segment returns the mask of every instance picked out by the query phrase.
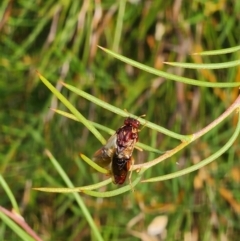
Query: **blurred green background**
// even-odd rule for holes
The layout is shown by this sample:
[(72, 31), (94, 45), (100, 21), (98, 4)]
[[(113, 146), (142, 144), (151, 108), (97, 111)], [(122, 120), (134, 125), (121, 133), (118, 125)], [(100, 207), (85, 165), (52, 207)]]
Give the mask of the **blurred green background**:
[[(102, 46), (142, 63), (167, 72), (203, 81), (216, 82), (233, 82), (240, 81), (240, 67), (218, 70), (188, 70), (166, 66), (161, 62), (168, 61), (202, 63), (225, 62), (239, 58), (239, 53), (208, 57), (190, 56), (195, 52), (239, 46), (240, 20), (240, 0), (158, 1), (123, 0), (113, 1), (56, 1), (2, 0), (0, 8), (0, 119), (1, 124), (0, 141), (0, 167), (1, 175), (11, 190), (19, 206), (21, 215), (34, 231), (44, 240), (97, 240), (72, 194), (55, 194), (32, 191), (31, 187), (55, 187), (66, 186), (44, 152), (47, 148), (66, 172), (75, 186), (88, 185), (106, 179), (103, 175), (93, 174), (87, 164), (78, 157), (80, 152), (90, 157), (101, 147), (101, 143), (81, 124), (53, 113), (49, 108), (66, 109), (37, 77), (36, 70), (46, 77), (86, 118), (115, 130), (123, 124), (124, 119), (66, 90), (59, 82), (63, 81), (89, 93), (98, 98), (136, 115), (146, 114), (146, 119), (159, 125), (181, 134), (191, 134), (204, 127), (220, 115), (238, 96), (238, 88), (225, 89), (196, 87), (161, 78), (139, 70), (109, 56), (96, 46)], [(90, 197), (80, 193), (100, 232), (103, 240), (239, 240), (240, 230), (240, 166), (239, 162), (240, 150), (237, 142), (226, 153), (210, 165), (190, 174), (168, 181), (138, 185), (134, 192), (106, 199)], [(173, 157), (154, 167), (145, 174), (144, 179), (173, 172), (195, 164), (213, 153), (223, 146), (231, 136), (236, 125), (237, 116), (233, 115), (221, 125)], [(145, 128), (139, 133), (141, 142), (163, 151), (169, 150), (180, 143), (176, 140)], [(11, 228), (0, 218), (0, 240), (19, 240), (18, 231)], [(158, 156), (153, 153), (135, 151), (134, 156), (136, 163), (146, 162)], [(0, 184), (0, 205), (6, 209), (11, 210), (13, 205)], [(152, 226), (165, 229), (157, 235), (151, 235)], [(106, 188), (110, 190), (119, 188), (112, 184)], [(158, 216), (162, 217), (155, 224), (151, 221)], [(102, 132), (106, 140), (110, 136)], [(166, 228), (163, 221), (168, 220)]]

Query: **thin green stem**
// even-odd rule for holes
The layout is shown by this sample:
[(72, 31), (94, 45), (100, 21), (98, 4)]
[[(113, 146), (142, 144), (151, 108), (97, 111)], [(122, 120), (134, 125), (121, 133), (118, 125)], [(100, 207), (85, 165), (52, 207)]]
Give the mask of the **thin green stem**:
[(66, 188), (47, 187), (37, 188), (32, 188), (33, 190), (45, 192), (56, 193), (67, 193), (82, 192), (86, 190), (92, 190), (100, 188), (107, 185), (112, 182), (112, 179), (110, 178), (101, 182), (91, 185), (84, 186), (80, 187)]
[(101, 192), (91, 191), (84, 191), (85, 194), (96, 197), (101, 197), (103, 198), (116, 196), (124, 193), (133, 189), (140, 181), (143, 174), (145, 170), (142, 169), (138, 174), (137, 178), (130, 184), (125, 186), (112, 191)]
[(76, 109), (61, 93), (45, 78), (39, 73), (37, 72), (38, 75), (41, 80), (49, 89), (69, 110), (76, 116), (76, 118), (88, 128), (102, 144), (105, 144), (106, 141), (105, 140), (103, 137), (93, 125)]
[(126, 63), (138, 68), (142, 70), (161, 77), (172, 80), (187, 84), (198, 86), (207, 87), (211, 87), (216, 88), (216, 87), (220, 88), (231, 87), (236, 87), (240, 86), (240, 84), (239, 82), (227, 83), (218, 83), (206, 82), (192, 79), (176, 75), (164, 72), (145, 65), (118, 54), (114, 52), (100, 46), (97, 46), (101, 49), (112, 56)]
[[(101, 100), (75, 87), (65, 83), (62, 84), (66, 87), (66, 88), (92, 102), (112, 112), (124, 117), (128, 117), (129, 115), (130, 114), (125, 111)], [(189, 140), (189, 137), (185, 135), (181, 135), (168, 130), (168, 129), (162, 127), (158, 125), (145, 120), (145, 119), (139, 117), (131, 114), (131, 117), (138, 119), (139, 122), (143, 125), (159, 132), (169, 136), (177, 139), (186, 141)]]
[(13, 207), (15, 211), (15, 212), (20, 213), (20, 211), (16, 200), (11, 190), (6, 182), (2, 176), (1, 174), (0, 176), (0, 183), (5, 191), (10, 200)]
[(90, 166), (99, 172), (105, 174), (109, 174), (109, 171), (107, 169), (103, 168), (102, 167), (98, 165), (86, 156), (84, 154), (80, 154), (81, 158)]
[(120, 41), (122, 30), (124, 16), (126, 3), (126, 0), (123, 0), (119, 1), (119, 9), (115, 31), (113, 42), (113, 50), (117, 52), (118, 52), (118, 48)]
[(192, 166), (176, 172), (159, 177), (147, 179), (148, 180), (144, 180), (141, 182), (154, 182), (166, 180), (181, 176), (197, 170), (207, 165), (218, 158), (220, 156), (230, 148), (239, 135), (240, 131), (240, 113), (239, 111), (238, 122), (237, 127), (232, 136), (226, 144), (219, 150), (207, 158), (196, 164)]
[(132, 170), (140, 169), (142, 168), (147, 169), (155, 165), (172, 156), (179, 151), (188, 145), (192, 142), (205, 134), (211, 130), (224, 120), (227, 117), (236, 109), (240, 107), (240, 95), (239, 95), (232, 105), (221, 115), (215, 120), (207, 126), (201, 130), (191, 135), (191, 137), (192, 137), (190, 141), (184, 142), (179, 145), (173, 149), (167, 152), (161, 156), (149, 162), (132, 166), (131, 169)]
[[(73, 195), (82, 211), (88, 223), (93, 231), (94, 234), (97, 240), (102, 241), (103, 241), (103, 239), (96, 225), (87, 208), (83, 200), (78, 193), (73, 193)], [(50, 151), (47, 150), (45, 151), (47, 155), (56, 169), (59, 173), (66, 184), (69, 188), (74, 188), (74, 187), (71, 181), (68, 177), (65, 172), (53, 156), (50, 152)]]

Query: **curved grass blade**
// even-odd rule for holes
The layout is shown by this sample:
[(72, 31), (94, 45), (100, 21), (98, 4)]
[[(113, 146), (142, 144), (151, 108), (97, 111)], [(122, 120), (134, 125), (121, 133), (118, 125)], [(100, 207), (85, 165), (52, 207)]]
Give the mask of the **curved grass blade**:
[[(152, 152), (159, 154), (163, 154), (164, 152), (152, 147), (139, 142), (138, 141), (135, 145), (140, 148), (147, 151)], [(90, 121), (91, 124), (98, 129), (102, 130), (109, 134), (109, 135), (113, 135), (115, 132), (115, 131), (109, 128), (99, 124), (95, 122)], [(59, 110), (55, 109), (52, 109), (53, 111), (57, 113), (73, 120), (78, 121), (78, 119), (73, 115), (64, 111)]]
[(240, 113), (239, 111), (238, 123), (236, 128), (233, 134), (226, 144), (219, 150), (215, 153), (202, 161), (188, 168), (169, 174), (159, 177), (152, 178), (141, 181), (142, 182), (155, 182), (162, 181), (170, 179), (184, 175), (197, 170), (207, 165), (213, 161), (220, 156), (231, 147), (239, 135), (240, 131)]
[(191, 140), (187, 142), (183, 142), (181, 143), (177, 146), (162, 155), (151, 161), (140, 164), (134, 165), (134, 169), (133, 170), (140, 168), (148, 169), (149, 168), (155, 165), (159, 164), (159, 163), (175, 154), (195, 140), (204, 135), (221, 123), (232, 113), (240, 108), (240, 95), (238, 95), (238, 96), (234, 102), (217, 118), (209, 124), (200, 130), (194, 133), (190, 136), (191, 138)]
[(48, 187), (33, 188), (31, 189), (44, 192), (57, 193), (67, 193), (82, 192), (86, 190), (92, 190), (100, 188), (109, 184), (110, 183), (112, 183), (112, 179), (110, 178), (101, 182), (91, 185), (84, 186), (80, 187), (68, 188), (60, 188), (52, 187), (54, 188)]
[(36, 239), (35, 239), (29, 235), (13, 221), (5, 214), (0, 211), (0, 218), (9, 228), (13, 230), (15, 234), (23, 240), (30, 241), (36, 241)]
[(90, 159), (84, 155), (82, 154), (80, 154), (80, 156), (86, 163), (99, 172), (105, 174), (109, 174), (109, 171), (107, 169), (103, 168), (102, 167), (98, 165)]
[(226, 68), (235, 67), (240, 65), (240, 60), (234, 60), (236, 61), (232, 61), (223, 63), (217, 63), (205, 64), (187, 63), (169, 62), (164, 62), (164, 63), (172, 66), (185, 68), (194, 69), (221, 69)]
[(146, 151), (152, 152), (158, 154), (162, 154), (166, 152), (164, 151), (162, 151), (147, 145), (139, 142), (138, 142), (134, 145)]
[[(79, 195), (78, 193), (72, 193), (76, 201), (81, 209), (83, 214), (85, 217), (95, 236), (97, 241), (103, 241), (103, 239), (92, 217), (90, 214), (88, 209), (85, 204), (83, 200)], [(50, 152), (51, 151), (45, 150), (45, 152), (54, 166), (66, 184), (69, 188), (74, 188), (74, 187), (71, 181), (65, 172), (62, 168), (57, 161)]]
[[(66, 88), (92, 102), (112, 112), (124, 117), (128, 117), (129, 115), (129, 113), (128, 113), (123, 110), (101, 100), (75, 87), (65, 83), (62, 84), (66, 87)], [(189, 137), (187, 136), (178, 134), (168, 130), (154, 123), (152, 123), (148, 121), (146, 123), (146, 120), (137, 116), (131, 114), (131, 117), (138, 119), (138, 120), (141, 124), (159, 132), (174, 138), (181, 140), (188, 141), (189, 139)]]
[(197, 53), (193, 53), (192, 55), (200, 55), (204, 56), (215, 55), (226, 54), (236, 52), (240, 50), (240, 46), (236, 46), (234, 47), (228, 48), (217, 50), (205, 51)]
[(91, 196), (104, 198), (109, 197), (111, 197), (119, 195), (131, 190), (132, 190), (132, 188), (136, 186), (140, 181), (143, 174), (145, 170), (142, 169), (138, 174), (137, 178), (130, 184), (132, 185), (127, 185), (125, 186), (112, 191), (101, 192), (93, 191), (83, 191), (83, 193), (84, 193)]
[(3, 188), (5, 191), (11, 202), (11, 204), (16, 212), (19, 213), (20, 213), (20, 211), (16, 200), (11, 190), (8, 185), (0, 173), (0, 183)]
[(191, 85), (206, 87), (210, 87), (214, 88), (216, 87), (220, 88), (231, 87), (235, 87), (240, 86), (240, 83), (232, 82), (234, 83), (219, 83), (205, 82), (188, 78), (168, 73), (158, 70), (155, 69), (151, 67), (149, 67), (138, 62), (130, 59), (121, 55), (115, 53), (107, 49), (100, 46), (97, 46), (107, 53), (116, 58), (126, 63), (145, 71), (155, 75), (158, 76), (168, 79), (180, 82)]
[[(92, 125), (98, 129), (103, 131), (109, 134), (109, 135), (113, 135), (115, 132), (115, 131), (109, 128), (95, 122), (91, 121), (89, 121)], [(79, 121), (80, 122), (73, 114), (60, 110), (51, 108), (53, 111), (59, 114), (75, 121)]]
[[(110, 197), (122, 194), (130, 190), (139, 183), (143, 174), (145, 170), (145, 169), (139, 170), (137, 178), (130, 184), (132, 185), (127, 185), (118, 189), (111, 191), (104, 192), (100, 192), (88, 190), (83, 190), (84, 187), (77, 188), (73, 186), (73, 185), (68, 177), (62, 168), (56, 160), (48, 150), (45, 151), (48, 156), (50, 160), (65, 182), (70, 189), (68, 192), (66, 188), (65, 191), (66, 192), (74, 193), (73, 194), (81, 208), (90, 225), (92, 228), (96, 228), (94, 223), (93, 225), (93, 220), (88, 211), (83, 201), (80, 197), (76, 192), (81, 191), (81, 192), (91, 196), (98, 197)], [(61, 189), (64, 190), (61, 188), (46, 188), (42, 187), (44, 188), (33, 188), (33, 190), (43, 191), (50, 192), (56, 192)], [(90, 184), (91, 188), (95, 188), (98, 185), (102, 185), (102, 182), (98, 184), (91, 185)], [(104, 182), (109, 183), (112, 181), (110, 178), (104, 181)]]
[(105, 140), (103, 137), (91, 123), (75, 108), (60, 92), (45, 78), (39, 73), (37, 72), (38, 75), (41, 80), (49, 89), (61, 102), (65, 105), (80, 122), (87, 127), (99, 141), (103, 144), (105, 144), (106, 141)]

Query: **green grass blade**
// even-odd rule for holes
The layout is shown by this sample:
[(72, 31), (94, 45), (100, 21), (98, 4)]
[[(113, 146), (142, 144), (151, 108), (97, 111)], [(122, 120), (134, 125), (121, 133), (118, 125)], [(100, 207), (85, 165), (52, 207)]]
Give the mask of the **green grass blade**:
[(22, 143), (23, 139), (24, 138), (19, 138), (19, 139), (12, 143), (9, 152), (8, 150), (8, 154), (3, 158), (5, 159), (1, 160), (0, 172), (3, 173), (4, 173), (8, 164), (12, 159), (18, 149)]
[(103, 144), (105, 144), (106, 141), (105, 140), (103, 137), (91, 123), (75, 108), (60, 92), (45, 78), (39, 73), (38, 72), (39, 77), (43, 83), (47, 86), (52, 93), (65, 105), (80, 122), (87, 127), (99, 141)]
[(164, 62), (164, 63), (172, 66), (185, 68), (194, 69), (221, 69), (226, 68), (235, 67), (240, 65), (240, 60), (236, 60), (234, 61), (226, 62), (222, 63), (218, 63), (204, 64), (186, 63), (170, 62)]
[(3, 188), (4, 189), (6, 193), (9, 198), (13, 208), (17, 213), (21, 213), (20, 212), (18, 205), (14, 196), (11, 190), (8, 185), (0, 173), (0, 183)]
[(23, 241), (36, 241), (35, 239), (30, 236), (22, 229), (13, 221), (8, 216), (4, 214), (0, 211), (0, 217), (2, 220), (9, 228), (13, 230), (15, 234), (19, 236)]
[(169, 174), (159, 177), (147, 179), (142, 181), (143, 182), (155, 182), (162, 181), (178, 177), (189, 173), (197, 170), (207, 165), (216, 159), (229, 149), (233, 144), (239, 135), (240, 131), (240, 113), (239, 111), (238, 123), (236, 128), (233, 134), (226, 144), (220, 149), (212, 155), (198, 163), (188, 168)]
[(51, 188), (47, 187), (37, 188), (33, 188), (31, 189), (44, 192), (57, 193), (68, 193), (81, 192), (87, 190), (92, 190), (100, 188), (107, 185), (112, 182), (112, 179), (110, 178), (101, 182), (91, 185), (84, 186), (80, 187), (68, 188), (54, 188), (56, 187)]
[(235, 83), (237, 82), (231, 83), (219, 83), (205, 82), (188, 78), (179, 76), (161, 71), (147, 66), (136, 61), (130, 59), (121, 55), (115, 53), (105, 48), (99, 46), (102, 50), (114, 57), (126, 63), (138, 68), (142, 70), (161, 77), (172, 80), (180, 82), (191, 85), (206, 87), (219, 88), (232, 87), (236, 87), (240, 86), (240, 83)]
[[(83, 213), (96, 238), (96, 240), (103, 241), (103, 239), (96, 225), (87, 208), (83, 200), (79, 195), (78, 193), (73, 193), (73, 195), (76, 200)], [(71, 181), (68, 177), (64, 170), (62, 168), (57, 161), (48, 150), (46, 150), (46, 154), (47, 154), (50, 160), (62, 178), (66, 184), (69, 188), (74, 188), (74, 187)]]
[(125, 186), (112, 191), (101, 192), (93, 191), (84, 191), (85, 194), (96, 197), (100, 197), (103, 198), (116, 196), (124, 193), (129, 191), (139, 183), (143, 174), (145, 170), (142, 169), (138, 174), (137, 178), (130, 184), (132, 185), (127, 185)]
[(80, 154), (81, 157), (86, 163), (99, 172), (105, 174), (109, 174), (109, 171), (107, 169), (103, 168), (102, 167), (98, 165), (86, 156), (82, 154)]
[[(109, 128), (95, 122), (91, 121), (89, 121), (92, 125), (98, 129), (103, 131), (109, 134), (109, 135), (113, 135), (115, 132), (115, 131)], [(79, 121), (73, 114), (65, 112), (65, 111), (60, 110), (56, 109), (51, 109), (55, 112), (59, 114), (75, 121)]]
[[(135, 145), (137, 146), (144, 150), (155, 153), (160, 154), (164, 153), (164, 151), (161, 151), (157, 149), (152, 147), (139, 142)], [(98, 129), (102, 130), (109, 134), (109, 135), (113, 135), (115, 132), (115, 131), (109, 128), (94, 122), (90, 121), (91, 124)], [(73, 115), (64, 111), (59, 110), (55, 109), (52, 109), (53, 111), (57, 113), (73, 120), (78, 121), (78, 119)]]
[(240, 50), (240, 46), (236, 46), (236, 47), (227, 48), (218, 50), (205, 51), (197, 53), (193, 53), (192, 55), (200, 55), (204, 56), (205, 54), (205, 56), (214, 55), (226, 54), (236, 52)]
[[(128, 117), (130, 115), (127, 112), (105, 102), (75, 87), (68, 84), (64, 83), (64, 85), (66, 88), (92, 102), (106, 109), (124, 117)], [(149, 122), (144, 119), (131, 114), (131, 117), (138, 119), (141, 124), (159, 132), (167, 135), (180, 140), (189, 140), (189, 137), (175, 133), (171, 131), (153, 123)]]
[(121, 37), (122, 30), (124, 19), (125, 8), (126, 4), (126, 0), (122, 0), (118, 2), (119, 4), (119, 9), (115, 31), (113, 42), (113, 50), (117, 52), (118, 50)]

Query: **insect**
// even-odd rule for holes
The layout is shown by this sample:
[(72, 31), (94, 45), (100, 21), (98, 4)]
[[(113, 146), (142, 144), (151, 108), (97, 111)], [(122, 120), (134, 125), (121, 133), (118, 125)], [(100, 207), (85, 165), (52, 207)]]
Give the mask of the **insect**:
[(140, 122), (136, 119), (128, 117), (124, 122), (124, 125), (117, 130), (115, 134), (110, 137), (105, 146), (104, 146), (95, 153), (92, 159), (100, 165), (100, 166), (105, 167), (111, 170), (113, 177), (113, 182), (116, 184), (123, 184), (126, 178), (131, 165), (133, 162), (132, 154), (135, 144), (138, 140), (138, 135), (140, 124)]

